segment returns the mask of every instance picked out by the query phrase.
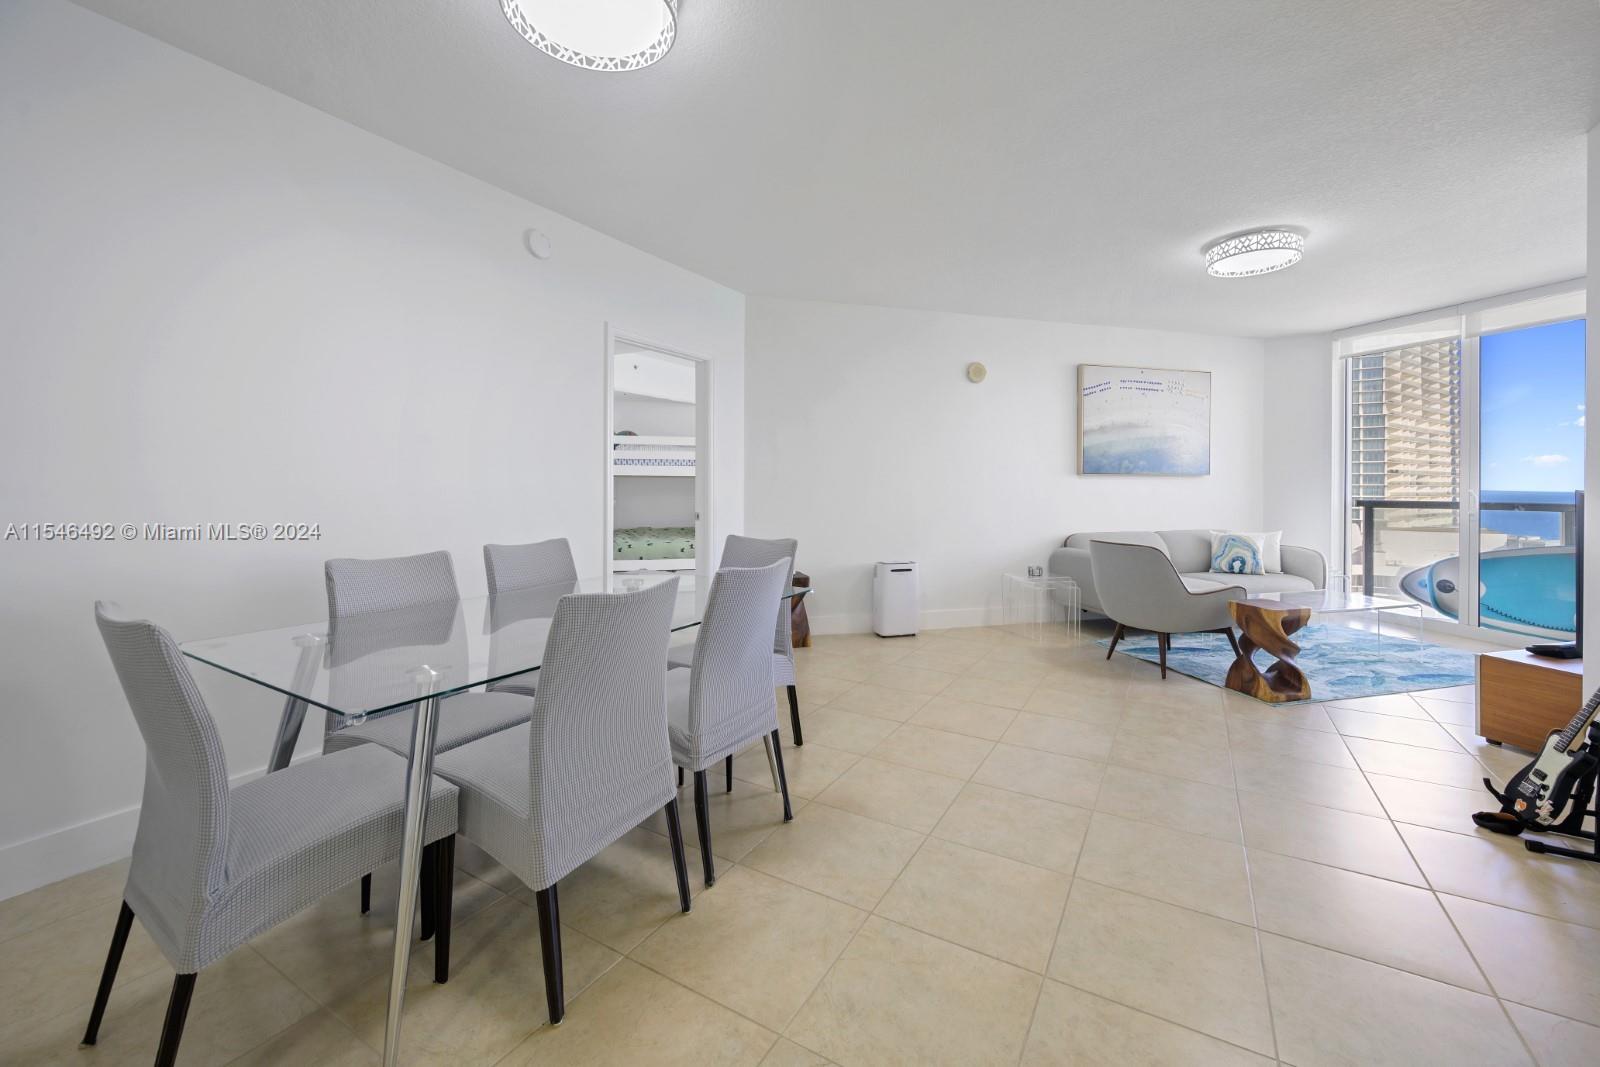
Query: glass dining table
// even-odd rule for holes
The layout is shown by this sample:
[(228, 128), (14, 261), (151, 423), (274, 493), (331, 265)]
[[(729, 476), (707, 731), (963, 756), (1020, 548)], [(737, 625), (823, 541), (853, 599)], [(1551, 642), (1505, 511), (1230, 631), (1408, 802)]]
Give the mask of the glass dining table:
[[(326, 734), (414, 709), (406, 784), (404, 826), (383, 1063), (396, 1064), (413, 925), (416, 913), (420, 866), (440, 701), (478, 687), (536, 681), (556, 607), (562, 597), (574, 593), (629, 592), (671, 580), (670, 573), (623, 574), (338, 618), (320, 622), (186, 642), (179, 647), (187, 658), (281, 694), (284, 702), (267, 764), (268, 773), (288, 766), (309, 709), (321, 709)], [(685, 583), (677, 596), (671, 626), (674, 632), (692, 629), (701, 623), (707, 591)], [(788, 604), (812, 591), (810, 587), (790, 587), (783, 596)]]

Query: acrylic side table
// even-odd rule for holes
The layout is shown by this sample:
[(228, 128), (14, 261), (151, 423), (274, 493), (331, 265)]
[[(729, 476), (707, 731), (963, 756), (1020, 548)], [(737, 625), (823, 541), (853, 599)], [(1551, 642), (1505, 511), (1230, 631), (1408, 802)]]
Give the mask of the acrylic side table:
[(1079, 633), (1080, 607), (1079, 587), (1071, 578), (1057, 575), (1032, 576), (1024, 574), (1006, 573), (1002, 579), (1002, 608), (1004, 629), (1014, 635), (1036, 643), (1044, 641), (1049, 627), (1068, 639), (1076, 639)]

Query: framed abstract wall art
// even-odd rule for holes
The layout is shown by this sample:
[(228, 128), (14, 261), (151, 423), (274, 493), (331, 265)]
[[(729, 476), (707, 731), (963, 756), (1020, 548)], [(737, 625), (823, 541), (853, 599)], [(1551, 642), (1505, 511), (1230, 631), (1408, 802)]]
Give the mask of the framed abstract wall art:
[(1210, 433), (1211, 377), (1210, 372), (1080, 364), (1078, 369), (1079, 473), (1089, 475), (1201, 476), (1210, 474)]

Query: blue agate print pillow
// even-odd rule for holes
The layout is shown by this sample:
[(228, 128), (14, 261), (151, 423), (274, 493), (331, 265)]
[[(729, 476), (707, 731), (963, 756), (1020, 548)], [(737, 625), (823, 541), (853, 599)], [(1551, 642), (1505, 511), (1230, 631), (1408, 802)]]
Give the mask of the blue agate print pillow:
[(1246, 534), (1227, 532), (1214, 532), (1212, 539), (1212, 552), (1210, 568), (1212, 572), (1234, 574), (1265, 574), (1263, 545), (1261, 540)]

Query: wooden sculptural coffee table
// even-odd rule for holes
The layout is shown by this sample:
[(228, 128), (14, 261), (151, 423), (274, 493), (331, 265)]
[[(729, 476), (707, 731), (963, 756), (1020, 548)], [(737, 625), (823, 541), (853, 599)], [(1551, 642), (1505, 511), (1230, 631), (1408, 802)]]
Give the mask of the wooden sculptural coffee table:
[[(1294, 660), (1301, 648), (1289, 637), (1307, 624), (1313, 615), (1310, 607), (1286, 605), (1277, 600), (1247, 599), (1229, 602), (1230, 615), (1241, 632), (1238, 657), (1229, 668), (1225, 683), (1227, 687), (1267, 702), (1284, 702), (1306, 700), (1311, 696), (1310, 685), (1304, 673)], [(1251, 656), (1258, 648), (1276, 658), (1264, 671), (1257, 668)]]

